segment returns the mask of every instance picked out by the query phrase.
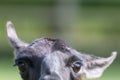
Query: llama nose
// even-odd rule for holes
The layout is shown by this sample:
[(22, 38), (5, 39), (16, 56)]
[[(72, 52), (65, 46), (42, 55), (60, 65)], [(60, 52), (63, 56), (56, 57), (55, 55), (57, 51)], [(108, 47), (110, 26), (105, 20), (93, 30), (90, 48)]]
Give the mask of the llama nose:
[(62, 80), (58, 74), (54, 73), (50, 73), (49, 75), (46, 75), (39, 79), (42, 80)]

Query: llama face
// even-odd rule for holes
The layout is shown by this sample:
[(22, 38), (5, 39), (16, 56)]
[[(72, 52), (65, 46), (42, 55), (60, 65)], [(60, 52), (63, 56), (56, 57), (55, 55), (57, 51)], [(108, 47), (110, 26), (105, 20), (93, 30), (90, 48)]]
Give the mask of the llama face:
[(17, 67), (19, 68), (21, 77), (25, 80), (79, 80), (77, 79), (81, 77), (80, 76), (76, 74), (82, 69), (80, 68), (84, 65), (83, 64), (82, 58), (77, 57), (77, 55), (75, 55), (71, 52), (69, 48), (67, 48), (67, 47), (63, 41), (55, 39), (42, 38), (35, 41), (26, 47), (23, 48), (16, 52), (15, 61), (15, 66), (19, 66)]
[(22, 41), (18, 38), (16, 33), (11, 22), (7, 22), (6, 28), (7, 26), (7, 32), (8, 38), (15, 51), (15, 66), (18, 66), (18, 68), (20, 72), (20, 74), (23, 80), (82, 80), (80, 76), (84, 75), (88, 78), (96, 78), (101, 76), (103, 72), (113, 61), (116, 57), (116, 52), (113, 52), (111, 56), (107, 58), (98, 57), (91, 55), (83, 54), (67, 46), (64, 42), (64, 41), (57, 39), (41, 38), (36, 40), (29, 44)]

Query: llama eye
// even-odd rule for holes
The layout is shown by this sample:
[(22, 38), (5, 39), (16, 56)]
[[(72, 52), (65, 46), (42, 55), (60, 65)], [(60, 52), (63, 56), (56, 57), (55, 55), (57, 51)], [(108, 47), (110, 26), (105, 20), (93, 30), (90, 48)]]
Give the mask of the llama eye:
[(19, 70), (22, 72), (24, 72), (26, 69), (26, 65), (25, 61), (17, 61), (15, 65), (18, 66)]
[(77, 61), (73, 63), (72, 66), (71, 66), (74, 72), (77, 73), (80, 71), (82, 64), (79, 62)]

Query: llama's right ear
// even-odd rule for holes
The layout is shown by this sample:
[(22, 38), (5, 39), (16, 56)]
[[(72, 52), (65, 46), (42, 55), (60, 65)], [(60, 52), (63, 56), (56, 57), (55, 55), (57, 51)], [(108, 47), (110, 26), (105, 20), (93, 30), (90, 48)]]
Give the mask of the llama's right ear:
[(9, 40), (11, 44), (15, 50), (19, 50), (19, 49), (29, 46), (27, 45), (29, 44), (25, 43), (19, 39), (17, 35), (15, 30), (11, 21), (8, 21), (6, 24), (7, 35)]

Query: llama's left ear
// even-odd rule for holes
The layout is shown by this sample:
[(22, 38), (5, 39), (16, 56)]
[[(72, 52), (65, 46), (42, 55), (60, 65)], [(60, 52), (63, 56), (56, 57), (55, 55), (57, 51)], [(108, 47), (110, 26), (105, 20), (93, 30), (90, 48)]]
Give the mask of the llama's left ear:
[(11, 21), (8, 21), (6, 24), (7, 35), (9, 40), (11, 44), (15, 50), (20, 50), (18, 49), (23, 48), (27, 46), (29, 45), (26, 43), (25, 43), (19, 39), (17, 35), (13, 25)]
[(114, 60), (116, 58), (117, 52), (112, 52), (111, 56), (107, 58), (98, 57), (94, 56), (86, 55), (82, 54), (82, 57), (84, 61), (83, 60), (84, 66), (82, 68), (82, 70), (81, 70), (84, 75), (85, 73), (86, 78), (97, 78), (101, 76), (105, 69), (109, 66), (110, 66), (110, 65)]

